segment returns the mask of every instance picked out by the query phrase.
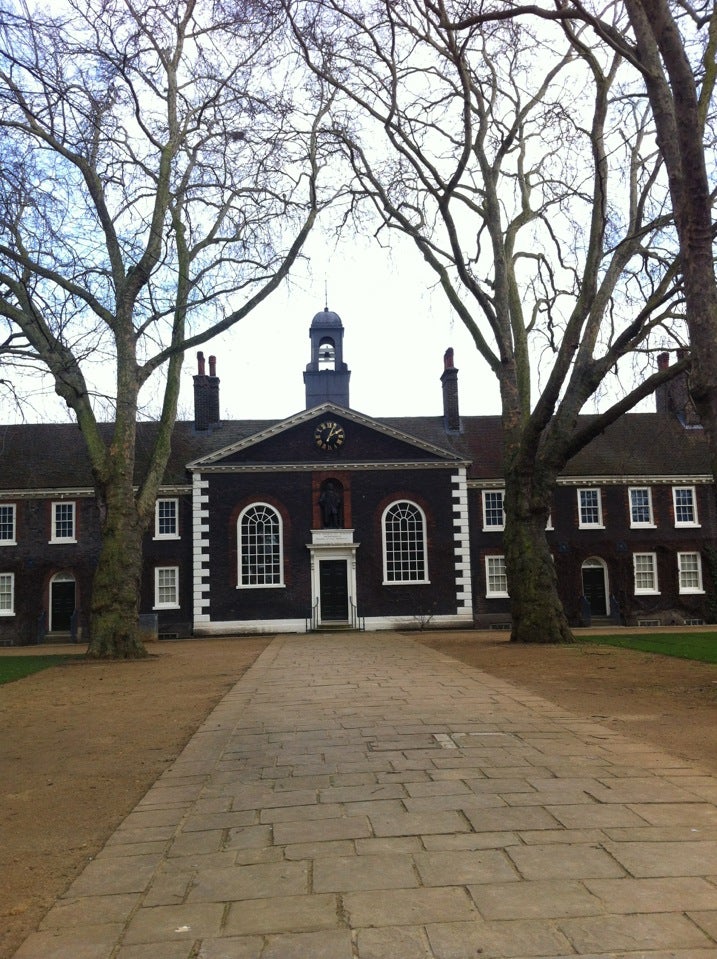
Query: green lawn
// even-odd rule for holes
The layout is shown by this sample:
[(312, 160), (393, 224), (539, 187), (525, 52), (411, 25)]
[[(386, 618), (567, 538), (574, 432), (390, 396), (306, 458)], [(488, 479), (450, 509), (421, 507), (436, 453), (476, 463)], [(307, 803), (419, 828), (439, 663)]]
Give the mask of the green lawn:
[(635, 634), (581, 635), (581, 641), (593, 644), (614, 646), (710, 663), (717, 663), (717, 631), (705, 632), (672, 633), (666, 632)]
[(21, 679), (34, 673), (65, 662), (72, 658), (71, 656), (59, 654), (57, 655), (38, 655), (0, 656), (0, 685)]

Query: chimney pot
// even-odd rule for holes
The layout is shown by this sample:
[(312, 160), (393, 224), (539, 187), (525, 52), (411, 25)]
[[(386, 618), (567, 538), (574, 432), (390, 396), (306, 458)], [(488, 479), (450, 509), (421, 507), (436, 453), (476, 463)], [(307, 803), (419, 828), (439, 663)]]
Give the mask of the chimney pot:
[(444, 355), (444, 369), (441, 378), (443, 393), (444, 429), (450, 433), (460, 433), (460, 420), (458, 394), (458, 371), (453, 364), (453, 349), (449, 348)]
[(209, 358), (209, 375), (213, 377), (216, 376), (216, 356), (212, 355)]
[(670, 364), (669, 359), (669, 353), (665, 352), (659, 354), (657, 358), (658, 368), (660, 371), (664, 370), (668, 368)]
[(199, 351), (197, 354), (198, 370), (198, 375), (203, 376), (205, 375), (205, 360), (203, 352)]

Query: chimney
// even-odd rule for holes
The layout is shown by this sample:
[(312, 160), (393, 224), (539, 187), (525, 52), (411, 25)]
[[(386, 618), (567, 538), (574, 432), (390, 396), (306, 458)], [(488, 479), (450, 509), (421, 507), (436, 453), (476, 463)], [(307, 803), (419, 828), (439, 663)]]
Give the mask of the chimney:
[(220, 381), (216, 374), (216, 356), (213, 355), (209, 357), (208, 397), (209, 420), (211, 426), (219, 424), (220, 420), (219, 385)]
[(461, 429), (460, 422), (458, 395), (458, 371), (454, 366), (454, 349), (448, 348), (444, 355), (444, 371), (441, 378), (443, 392), (444, 428), (448, 433), (459, 433)]
[[(687, 372), (683, 371), (661, 386), (656, 391), (656, 411), (670, 413), (676, 416), (683, 425), (692, 427), (700, 425), (700, 420), (689, 392), (689, 381)], [(658, 367), (660, 371), (667, 370), (670, 366), (668, 353), (658, 354)], [(689, 355), (689, 351), (683, 347), (675, 351), (678, 362)]]
[[(661, 413), (669, 412), (669, 382), (659, 385), (655, 392), (656, 412)], [(661, 372), (668, 369), (670, 364), (669, 353), (663, 352), (657, 356), (658, 371)]]
[(205, 358), (203, 352), (197, 352), (198, 373), (194, 377), (195, 430), (203, 431), (218, 423), (220, 418), (219, 411), (219, 380), (216, 374), (216, 356), (209, 356), (209, 363), (210, 375), (206, 376)]

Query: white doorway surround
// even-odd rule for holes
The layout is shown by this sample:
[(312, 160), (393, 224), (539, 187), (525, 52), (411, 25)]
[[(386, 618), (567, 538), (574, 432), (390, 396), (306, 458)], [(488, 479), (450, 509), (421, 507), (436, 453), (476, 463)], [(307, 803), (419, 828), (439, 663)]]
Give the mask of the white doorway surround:
[(336, 626), (341, 627), (358, 627), (358, 609), (356, 583), (356, 552), (360, 544), (353, 542), (353, 529), (322, 529), (311, 531), (312, 541), (307, 547), (310, 553), (311, 573), (311, 588), (312, 628)]

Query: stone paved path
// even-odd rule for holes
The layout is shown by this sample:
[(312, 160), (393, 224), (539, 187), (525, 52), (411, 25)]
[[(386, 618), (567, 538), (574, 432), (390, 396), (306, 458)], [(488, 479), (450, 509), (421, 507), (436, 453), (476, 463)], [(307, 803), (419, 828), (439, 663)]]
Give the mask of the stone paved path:
[(533, 695), (413, 643), (408, 636), (383, 633), (277, 637), (203, 724), (171, 769), (163, 775), (17, 953), (15, 959), (461, 959), (497, 957), (652, 957), (656, 959), (706, 959), (717, 956), (717, 780), (692, 765), (582, 720)]

